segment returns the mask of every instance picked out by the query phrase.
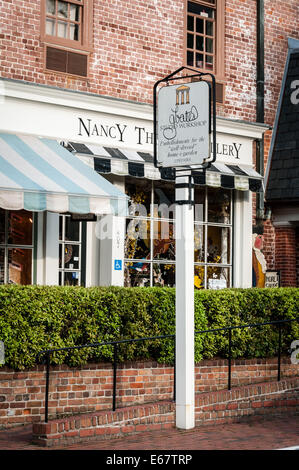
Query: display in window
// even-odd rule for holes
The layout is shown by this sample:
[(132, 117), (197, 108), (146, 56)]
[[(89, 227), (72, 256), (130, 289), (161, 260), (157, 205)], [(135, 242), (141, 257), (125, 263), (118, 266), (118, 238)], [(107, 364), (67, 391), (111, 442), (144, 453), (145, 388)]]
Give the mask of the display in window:
[(195, 266), (194, 269), (194, 285), (196, 289), (202, 289), (206, 286), (204, 284), (205, 274), (205, 267), (203, 266)]
[(228, 264), (230, 261), (230, 228), (226, 227), (217, 227), (209, 226), (208, 229), (207, 255), (207, 263), (215, 263)]
[(124, 270), (124, 283), (125, 287), (150, 287), (150, 279), (151, 275), (150, 271), (151, 269), (149, 263), (135, 262), (130, 263), (125, 263)]
[(216, 290), (230, 287), (230, 272), (228, 268), (216, 267), (208, 267), (207, 270), (207, 288), (210, 289), (216, 289)]
[(175, 260), (175, 249), (174, 228), (174, 224), (167, 221), (163, 222), (164, 221), (154, 221), (153, 224), (154, 228), (153, 251), (153, 259), (160, 259)]
[(175, 286), (175, 266), (174, 264), (170, 264), (154, 263), (153, 266), (153, 285), (157, 287), (171, 287)]
[(8, 249), (8, 283), (26, 285), (31, 284), (32, 280), (32, 249), (26, 249), (14, 248), (12, 249)]
[(8, 211), (8, 244), (19, 245), (32, 245), (32, 237), (33, 217), (32, 213), (24, 210), (19, 211)]
[(231, 191), (226, 191), (222, 189), (210, 189), (209, 187), (208, 194), (208, 222), (220, 223), (223, 224), (230, 224), (230, 212), (231, 210), (230, 206), (231, 196)]
[(205, 239), (204, 235), (205, 231), (205, 227), (200, 225), (195, 225), (194, 230), (194, 261), (197, 262), (203, 262), (205, 261), (205, 257), (204, 240)]
[(128, 219), (126, 225), (125, 252), (125, 258), (130, 259), (147, 259), (150, 255), (150, 221), (142, 219)]

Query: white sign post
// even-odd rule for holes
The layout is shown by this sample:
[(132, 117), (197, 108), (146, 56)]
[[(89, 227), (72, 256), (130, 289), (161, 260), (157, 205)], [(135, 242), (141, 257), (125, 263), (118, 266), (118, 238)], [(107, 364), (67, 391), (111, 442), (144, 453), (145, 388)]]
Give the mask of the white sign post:
[(190, 166), (201, 166), (210, 159), (211, 132), (210, 119), (210, 85), (204, 81), (198, 81), (179, 85), (164, 86), (159, 90), (157, 112), (155, 123), (155, 157), (156, 165), (165, 168), (171, 167), (176, 169), (176, 302), (176, 427), (183, 429), (192, 429), (195, 425), (195, 414), (194, 409), (195, 399), (194, 376), (194, 192)]

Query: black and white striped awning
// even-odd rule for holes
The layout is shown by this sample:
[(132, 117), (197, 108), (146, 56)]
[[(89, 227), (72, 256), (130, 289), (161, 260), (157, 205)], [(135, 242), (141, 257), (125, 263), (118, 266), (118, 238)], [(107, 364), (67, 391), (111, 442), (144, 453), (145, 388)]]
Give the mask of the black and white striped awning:
[[(80, 159), (84, 161), (101, 174), (111, 174), (123, 176), (129, 176), (154, 180), (175, 181), (175, 170), (171, 168), (156, 168), (153, 163), (153, 157), (151, 153), (140, 152), (124, 149), (105, 147), (91, 144), (87, 145), (80, 143), (68, 142), (67, 145), (68, 150), (77, 155)], [(249, 166), (243, 165), (232, 165), (215, 162), (207, 170), (201, 171), (193, 170), (194, 182), (197, 185), (216, 187), (220, 187), (245, 191), (249, 190), (254, 192), (263, 191), (263, 177)]]

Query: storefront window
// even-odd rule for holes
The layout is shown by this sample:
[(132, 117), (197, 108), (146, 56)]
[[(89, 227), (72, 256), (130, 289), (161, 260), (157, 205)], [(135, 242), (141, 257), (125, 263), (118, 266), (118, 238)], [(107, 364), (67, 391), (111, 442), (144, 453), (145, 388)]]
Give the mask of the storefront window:
[(0, 208), (0, 284), (7, 284), (5, 283), (27, 285), (32, 283), (32, 264), (33, 242), (33, 213), (24, 210), (18, 211), (7, 211)]
[(76, 286), (83, 285), (82, 266), (82, 257), (84, 248), (82, 242), (83, 238), (82, 233), (82, 228), (83, 222), (72, 220), (70, 215), (60, 215), (59, 218), (59, 285), (72, 286)]
[[(125, 286), (129, 287), (138, 286), (175, 286), (175, 190), (174, 185), (163, 181), (151, 182), (127, 177), (126, 182), (126, 192), (131, 198), (130, 218), (126, 220), (125, 255)], [(206, 288), (217, 289), (231, 286), (231, 275), (232, 263), (231, 254), (232, 232), (232, 192), (221, 189), (195, 187), (194, 221), (194, 284), (197, 289)]]

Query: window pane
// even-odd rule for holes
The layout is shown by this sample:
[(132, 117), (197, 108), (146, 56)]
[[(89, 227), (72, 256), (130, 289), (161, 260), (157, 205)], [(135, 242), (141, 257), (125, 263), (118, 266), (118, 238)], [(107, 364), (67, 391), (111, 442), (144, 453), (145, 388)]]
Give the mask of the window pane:
[(213, 56), (208, 56), (207, 54), (206, 59), (206, 68), (212, 69), (213, 67)]
[(5, 211), (4, 209), (0, 209), (0, 244), (6, 243), (5, 242)]
[(57, 32), (58, 37), (67, 38), (67, 25), (69, 25), (65, 22), (58, 21), (58, 25)]
[(212, 21), (206, 21), (206, 35), (211, 36), (213, 36), (213, 25), (214, 25)]
[(174, 184), (169, 183), (161, 181), (163, 182), (154, 182), (154, 203), (153, 212), (152, 216), (162, 218), (171, 219), (175, 218), (175, 189)]
[(149, 259), (150, 255), (150, 221), (141, 219), (128, 219), (126, 223), (125, 253), (124, 254), (125, 258), (130, 259)]
[(215, 227), (209, 226), (208, 229), (207, 259), (208, 263), (217, 263), (226, 264), (230, 263), (230, 228), (224, 227)]
[(192, 66), (194, 65), (194, 55), (192, 51), (187, 51), (187, 65)]
[(187, 37), (187, 46), (189, 49), (193, 49), (194, 47), (194, 35), (192, 34), (188, 34)]
[(202, 19), (198, 18), (196, 18), (196, 32), (199, 33), (203, 34), (204, 32), (204, 21)]
[(194, 217), (195, 221), (204, 221), (205, 219), (205, 189), (195, 188), (194, 195), (195, 206), (194, 207)]
[(5, 251), (4, 249), (0, 249), (0, 284), (4, 284), (5, 282), (4, 276), (5, 268)]
[(70, 39), (79, 41), (79, 25), (75, 24), (70, 24)]
[(67, 269), (79, 269), (79, 245), (64, 244), (64, 267)]
[(55, 35), (55, 20), (47, 19), (46, 22), (46, 34), (51, 35)]
[(130, 197), (129, 208), (129, 215), (135, 216), (150, 217), (151, 192), (152, 185), (151, 181), (132, 178), (127, 177), (126, 180), (125, 190), (127, 195)]
[(201, 36), (196, 36), (196, 50), (203, 51), (204, 49), (204, 38)]
[(175, 265), (173, 264), (165, 264), (155, 263), (153, 266), (153, 285), (159, 287), (159, 286), (164, 287), (171, 287), (175, 286)]
[(153, 244), (153, 259), (160, 259), (175, 260), (175, 249), (174, 228), (174, 224), (166, 221), (153, 221), (153, 237), (154, 235)]
[(26, 249), (14, 248), (8, 250), (8, 283), (26, 285), (31, 284), (32, 280), (32, 249)]
[(187, 29), (190, 31), (194, 31), (194, 18), (193, 16), (189, 16), (188, 14), (187, 21)]
[(230, 224), (231, 200), (231, 191), (226, 191), (222, 189), (216, 189), (208, 188), (208, 221), (211, 222)]
[(67, 286), (78, 286), (79, 284), (80, 276), (79, 272), (66, 272), (68, 271), (64, 272), (64, 285)]
[(9, 211), (8, 216), (8, 244), (27, 245), (32, 245), (32, 239), (33, 217), (32, 213), (22, 210), (20, 211)]
[(125, 263), (124, 270), (124, 283), (125, 287), (150, 287), (150, 263), (144, 263), (140, 262), (138, 263)]
[(206, 39), (206, 52), (213, 53), (213, 39), (207, 38)]
[(208, 267), (207, 270), (207, 288), (210, 289), (221, 289), (230, 287), (230, 269), (228, 268), (214, 267)]
[[(214, 9), (209, 7), (204, 6), (194, 2), (188, 2), (188, 12), (191, 13), (198, 15), (210, 17), (214, 17)], [(210, 3), (214, 4), (214, 2), (210, 1), (207, 2)]]
[(48, 14), (55, 15), (55, 0), (47, 0), (46, 6), (47, 10), (46, 9), (47, 13)]
[(66, 18), (68, 17), (68, 3), (62, 1), (58, 1), (58, 16)]
[(203, 66), (203, 56), (204, 58), (203, 54), (200, 54), (196, 53), (196, 67), (202, 68)]
[(80, 239), (80, 222), (78, 221), (72, 221), (71, 217), (66, 216), (65, 219), (65, 240), (72, 241), (79, 241)]
[(205, 270), (204, 266), (195, 266), (194, 269), (194, 284), (195, 288), (199, 289), (203, 289), (204, 287), (204, 282)]
[(70, 20), (75, 21), (79, 21), (80, 19), (80, 9), (81, 7), (77, 5), (74, 5), (70, 4)]
[(205, 261), (204, 250), (205, 243), (204, 242), (205, 238), (204, 235), (205, 231), (205, 227), (200, 225), (195, 225), (194, 230), (194, 261), (197, 262), (203, 262)]

